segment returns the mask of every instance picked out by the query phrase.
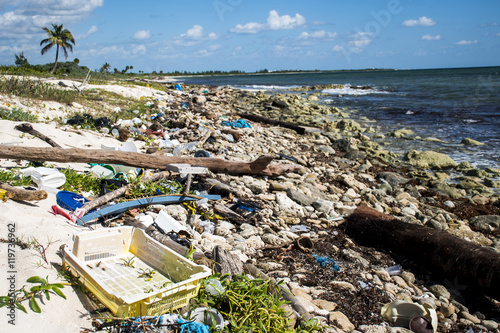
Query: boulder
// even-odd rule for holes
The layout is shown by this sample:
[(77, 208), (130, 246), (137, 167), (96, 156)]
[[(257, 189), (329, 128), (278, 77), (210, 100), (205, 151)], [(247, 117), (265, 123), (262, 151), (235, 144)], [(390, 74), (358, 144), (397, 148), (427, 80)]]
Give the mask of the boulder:
[(500, 231), (500, 215), (482, 215), (480, 216), (472, 217), (469, 222), (470, 225), (473, 230), (482, 232), (488, 234), (493, 233), (496, 231)]
[(427, 151), (419, 152), (414, 150), (407, 153), (406, 157), (410, 164), (414, 165), (421, 168), (442, 169), (447, 169), (456, 167), (459, 164), (450, 157), (444, 154), (432, 151)]
[(461, 143), (465, 145), (483, 145), (485, 144), (478, 141), (468, 138), (465, 138), (461, 140)]

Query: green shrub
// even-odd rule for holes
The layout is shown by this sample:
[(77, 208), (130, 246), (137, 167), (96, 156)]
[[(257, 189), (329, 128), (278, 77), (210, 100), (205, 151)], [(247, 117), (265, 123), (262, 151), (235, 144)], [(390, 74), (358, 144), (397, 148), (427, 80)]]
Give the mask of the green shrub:
[(0, 93), (7, 94), (13, 94), (17, 96), (39, 99), (56, 101), (61, 103), (70, 104), (76, 99), (78, 93), (75, 91), (65, 90), (59, 89), (51, 84), (35, 80), (13, 76), (6, 79), (0, 80)]
[(32, 114), (30, 111), (25, 111), (20, 108), (14, 108), (11, 110), (0, 108), (0, 119), (14, 121), (18, 121), (34, 123), (38, 122), (37, 116)]

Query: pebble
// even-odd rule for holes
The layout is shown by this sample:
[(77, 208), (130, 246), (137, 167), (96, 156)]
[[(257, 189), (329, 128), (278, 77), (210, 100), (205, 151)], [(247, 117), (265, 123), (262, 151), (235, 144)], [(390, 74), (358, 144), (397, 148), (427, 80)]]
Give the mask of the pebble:
[(481, 325), (485, 327), (488, 331), (494, 331), (498, 329), (499, 325), (497, 322), (490, 320), (482, 320), (481, 323)]
[(334, 326), (338, 328), (343, 332), (350, 332), (355, 329), (355, 327), (351, 322), (346, 315), (339, 311), (333, 311), (335, 312), (331, 312), (329, 316), (329, 320), (332, 324)]
[(475, 316), (469, 313), (470, 312), (461, 311), (459, 314), (460, 318), (462, 318), (475, 324), (480, 324), (481, 322), (482, 321)]
[(442, 285), (431, 285), (433, 286), (429, 287), (429, 291), (433, 293), (436, 297), (437, 298), (444, 297), (445, 299), (449, 299), (451, 296), (447, 289)]

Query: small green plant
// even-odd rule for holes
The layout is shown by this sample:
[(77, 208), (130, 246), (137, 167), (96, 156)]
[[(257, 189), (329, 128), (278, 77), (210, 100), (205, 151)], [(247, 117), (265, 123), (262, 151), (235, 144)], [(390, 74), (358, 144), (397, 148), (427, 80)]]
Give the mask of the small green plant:
[(122, 265), (127, 267), (136, 268), (133, 265), (133, 264), (135, 260), (135, 256), (134, 256), (130, 258), (121, 258), (122, 262), (123, 261)]
[(83, 191), (84, 192), (90, 192), (94, 194), (98, 194), (100, 189), (100, 179), (94, 177), (89, 173), (81, 173), (74, 170), (70, 168), (60, 170), (66, 177), (66, 183), (60, 187), (64, 190), (78, 193)]
[(140, 268), (140, 273), (138, 277), (140, 278), (144, 278), (145, 281), (150, 281), (153, 277), (154, 274), (156, 274), (156, 270), (152, 270), (148, 268), (144, 269)]
[(12, 169), (8, 171), (2, 170), (0, 170), (0, 182), (3, 182), (8, 184), (12, 186), (27, 186), (31, 185), (31, 177), (24, 177), (19, 171), (19, 169), (15, 168), (17, 169)]
[(37, 284), (33, 286), (27, 291), (25, 286), (12, 292), (7, 296), (0, 296), (0, 308), (6, 306), (15, 307), (23, 312), (27, 313), (26, 308), (21, 303), (21, 302), (29, 299), (29, 305), (32, 311), (37, 313), (41, 313), (41, 309), (37, 301), (37, 298), (42, 299), (44, 294), (47, 300), (50, 300), (50, 296), (51, 292), (65, 299), (67, 298), (60, 289), (64, 288), (64, 285), (60, 283), (48, 283), (48, 277), (45, 279), (37, 276), (33, 276), (26, 280), (28, 283)]
[[(244, 275), (237, 275), (232, 280), (228, 279), (228, 275), (223, 275), (215, 274), (206, 280), (200, 289), (198, 296), (192, 306), (196, 308), (202, 306), (216, 309), (230, 322), (229, 326), (230, 332), (240, 333), (252, 331), (256, 333), (259, 332), (282, 332), (286, 333), (299, 332), (307, 332), (322, 331), (321, 327), (318, 326), (316, 321), (306, 322), (302, 323), (302, 327), (295, 331), (289, 327), (289, 318), (282, 306), (288, 302), (280, 299), (280, 286), (282, 282), (275, 284), (270, 280), (262, 279), (250, 279)], [(220, 281), (224, 291), (218, 295), (213, 295), (207, 292), (207, 281), (217, 279)]]
[(38, 119), (36, 115), (34, 115), (29, 111), (24, 111), (23, 109), (14, 107), (12, 110), (9, 110), (4, 108), (0, 108), (0, 119), (13, 121), (17, 121), (34, 123), (38, 122)]

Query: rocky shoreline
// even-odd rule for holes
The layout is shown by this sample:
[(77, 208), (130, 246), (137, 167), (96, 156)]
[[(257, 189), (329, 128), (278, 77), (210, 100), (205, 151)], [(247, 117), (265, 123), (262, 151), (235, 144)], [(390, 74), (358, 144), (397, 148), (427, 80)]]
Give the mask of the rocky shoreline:
[[(391, 133), (375, 133), (374, 127), (365, 127), (350, 119), (346, 111), (330, 105), (320, 105), (316, 94), (269, 94), (236, 90), (226, 87), (188, 86), (181, 92), (174, 89), (153, 92), (146, 100), (149, 108), (145, 116), (129, 124), (124, 120), (116, 128), (120, 133), (120, 141), (136, 141), (143, 151), (171, 154), (174, 147), (170, 144), (175, 139), (183, 156), (202, 150), (214, 157), (226, 159), (254, 160), (262, 155), (271, 154), (277, 163), (295, 163), (302, 166), (299, 172), (282, 175), (277, 177), (219, 174), (212, 176), (239, 193), (239, 199), (252, 203), (254, 208), (239, 211), (248, 223), (238, 224), (228, 220), (219, 220), (207, 225), (199, 213), (188, 219), (185, 208), (181, 205), (155, 206), (154, 210), (165, 210), (192, 231), (192, 243), (203, 252), (209, 255), (217, 245), (239, 257), (242, 262), (251, 262), (271, 277), (283, 280), (312, 316), (316, 316), (328, 326), (328, 332), (408, 332), (407, 328), (391, 327), (380, 313), (383, 305), (396, 299), (429, 305), (437, 311), (439, 319), (439, 332), (497, 332), (500, 318), (500, 303), (449, 276), (444, 277), (422, 269), (410, 260), (356, 244), (343, 230), (344, 218), (362, 204), (406, 222), (444, 231), (471, 242), (500, 251), (500, 196), (494, 192), (499, 186), (500, 169), (478, 170), (468, 162), (457, 163), (444, 154), (432, 151), (410, 151), (402, 158), (383, 143), (385, 135), (399, 137), (412, 134), (402, 130)], [(249, 127), (237, 125), (241, 115), (248, 112), (271, 119), (295, 124), (306, 129), (303, 135), (291, 129), (252, 122)], [(198, 193), (212, 193), (201, 177), (194, 177), (191, 189)], [(339, 272), (320, 265), (312, 254), (338, 261)], [(299, 239), (310, 239), (310, 251), (304, 251), (294, 244)], [(392, 275), (385, 269), (400, 264), (402, 271)], [(96, 110), (82, 105), (82, 111), (99, 116)], [(226, 202), (230, 203), (235, 194), (222, 192)], [(189, 149), (189, 143), (194, 143), (195, 149)], [(204, 209), (212, 210), (208, 203)]]

